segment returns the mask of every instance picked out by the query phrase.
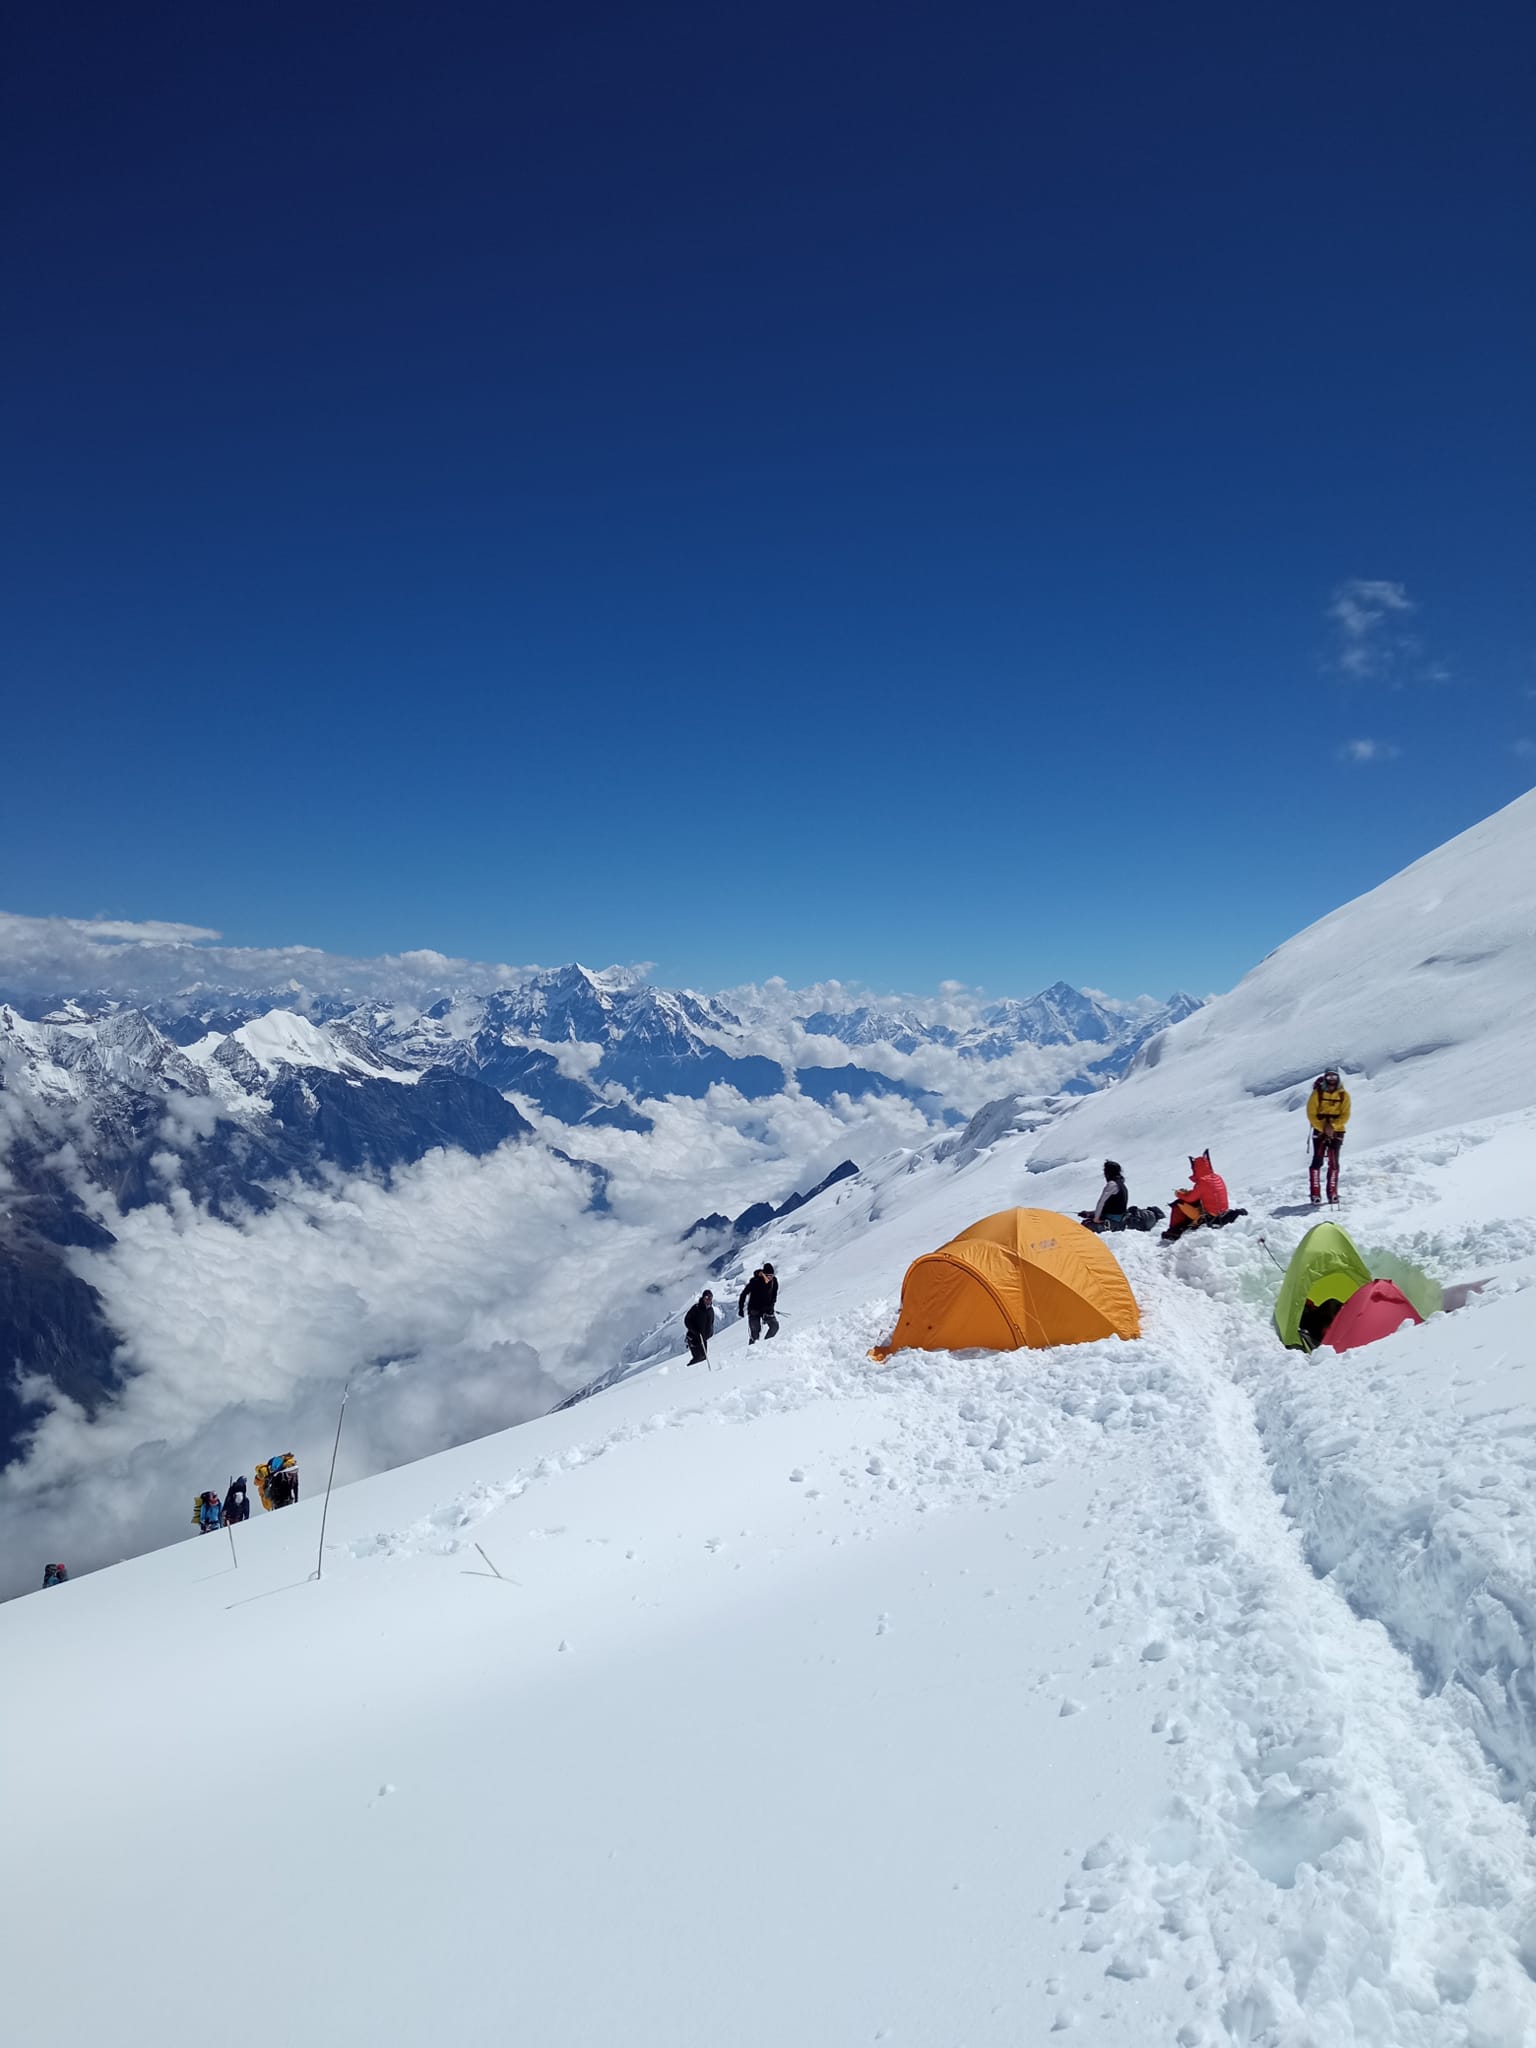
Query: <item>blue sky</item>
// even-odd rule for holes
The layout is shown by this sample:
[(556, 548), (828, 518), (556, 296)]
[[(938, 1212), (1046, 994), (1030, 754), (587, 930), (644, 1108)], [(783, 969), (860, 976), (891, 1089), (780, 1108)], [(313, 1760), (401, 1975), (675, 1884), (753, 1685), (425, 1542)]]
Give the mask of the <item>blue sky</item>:
[(13, 34), (0, 117), (12, 314), (3, 333), (5, 820), (0, 906), (21, 912), (185, 919), (244, 943), (304, 942), (357, 954), (417, 946), (514, 961), (653, 959), (666, 980), (851, 977), (921, 990), (946, 977), (1017, 993), (1059, 976), (1116, 990), (1222, 987), (1287, 934), (1528, 787), (1536, 771), (1536, 621), (1531, 578), (1533, 160), (1526, 129), (1536, 27), (1527, 8), (936, 5), (341, 6), (38, 10)]

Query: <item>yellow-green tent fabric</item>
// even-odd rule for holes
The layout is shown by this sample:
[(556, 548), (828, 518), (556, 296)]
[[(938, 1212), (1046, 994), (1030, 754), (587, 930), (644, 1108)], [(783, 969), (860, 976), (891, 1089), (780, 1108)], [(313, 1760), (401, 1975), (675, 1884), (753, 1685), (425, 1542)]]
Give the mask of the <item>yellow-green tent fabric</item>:
[(1417, 1266), (1393, 1253), (1367, 1249), (1362, 1255), (1373, 1277), (1392, 1281), (1410, 1302), (1419, 1315), (1426, 1319), (1442, 1310), (1444, 1303), (1444, 1293), (1441, 1285)]
[(1102, 1238), (1056, 1212), (1012, 1208), (984, 1218), (935, 1251), (915, 1260), (904, 1278), (900, 1318), (891, 1339), (869, 1354), (880, 1361), (905, 1347), (938, 1350), (982, 1348), (1004, 1350), (1086, 1342), (1113, 1335), (1130, 1340), (1140, 1335), (1139, 1309), (1123, 1271)]
[(1285, 1271), (1275, 1307), (1275, 1325), (1283, 1343), (1291, 1348), (1302, 1348), (1299, 1323), (1306, 1302), (1344, 1301), (1374, 1277), (1346, 1232), (1337, 1223), (1323, 1222), (1310, 1229), (1300, 1242)]

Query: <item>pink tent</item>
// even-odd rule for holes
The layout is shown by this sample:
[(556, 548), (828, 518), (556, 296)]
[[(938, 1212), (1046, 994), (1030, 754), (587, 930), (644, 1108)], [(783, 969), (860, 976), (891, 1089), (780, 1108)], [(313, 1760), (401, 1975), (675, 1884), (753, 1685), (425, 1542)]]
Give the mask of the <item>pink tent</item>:
[(1375, 1279), (1355, 1291), (1338, 1310), (1321, 1342), (1341, 1352), (1374, 1342), (1392, 1334), (1405, 1324), (1422, 1322), (1423, 1318), (1397, 1286), (1391, 1280)]

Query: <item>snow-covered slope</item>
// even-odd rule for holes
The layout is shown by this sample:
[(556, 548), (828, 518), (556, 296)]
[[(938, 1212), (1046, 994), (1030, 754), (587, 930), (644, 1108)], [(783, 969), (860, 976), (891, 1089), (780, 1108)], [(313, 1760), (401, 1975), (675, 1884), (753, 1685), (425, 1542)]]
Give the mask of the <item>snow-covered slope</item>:
[(1109, 1152), (1126, 1167), (1136, 1200), (1162, 1202), (1188, 1155), (1209, 1143), (1237, 1203), (1253, 1179), (1294, 1167), (1303, 1147), (1300, 1115), (1313, 1078), (1329, 1060), (1338, 1064), (1354, 1099), (1345, 1166), (1363, 1147), (1536, 1103), (1536, 792), (1531, 792), (1276, 949), (1233, 990), (1152, 1041), (1123, 1087), (1087, 1100), (1045, 1135), (1030, 1159), (1035, 1172), (1071, 1160), (1093, 1164)]
[[(1168, 1250), (1146, 1236), (1114, 1241), (1143, 1307), (1144, 1337), (1034, 1354), (864, 1356), (891, 1324), (904, 1265), (975, 1217), (1019, 1199), (1075, 1208), (1096, 1178), (1002, 1116), (840, 1182), (753, 1241), (783, 1276), (784, 1334), (752, 1351), (728, 1320), (709, 1372), (653, 1363), (567, 1411), (336, 1492), (318, 1582), (319, 1500), (220, 1538), (197, 1539), (0, 1609), (0, 1746), (40, 1766), (13, 1779), (0, 1849), (10, 1941), (6, 2013), (16, 2039), (160, 2042), (279, 1986), (285, 2037), (306, 2044), (473, 2035), (560, 2044), (1010, 2047), (1054, 2038), (1186, 2048), (1513, 2048), (1536, 2037), (1536, 1681), (1529, 1616), (1536, 1612), (1536, 1213), (1528, 1172), (1536, 1120), (1503, 1005), (1536, 866), (1511, 878), (1511, 813), (1435, 858), (1461, 873), (1411, 947), (1378, 951), (1381, 1007), (1355, 1006), (1355, 1045), (1296, 1046), (1296, 1068), (1369, 1058), (1345, 1169), (1352, 1232), (1482, 1290), (1455, 1311), (1347, 1358), (1285, 1354), (1268, 1327), (1276, 1270), (1310, 1218), (1295, 1214), (1300, 1109), (1242, 1089), (1242, 1060), (1163, 1058), (1103, 1099), (1155, 1163), (1209, 1137), (1254, 1214)], [(1424, 1042), (1402, 994), (1418, 959), (1447, 950), (1483, 866), (1510, 920), (1461, 984), (1507, 1098), (1412, 1108), (1387, 1054)], [(1270, 961), (1256, 1071), (1286, 1056), (1280, 1004), (1310, 1040), (1308, 934)], [(1339, 946), (1368, 957), (1381, 891), (1330, 921)]]

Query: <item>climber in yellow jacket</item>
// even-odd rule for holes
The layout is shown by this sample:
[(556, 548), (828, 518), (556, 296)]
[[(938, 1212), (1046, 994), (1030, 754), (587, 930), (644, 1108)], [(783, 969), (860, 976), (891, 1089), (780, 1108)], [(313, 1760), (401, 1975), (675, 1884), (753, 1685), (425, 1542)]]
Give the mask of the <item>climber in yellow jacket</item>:
[(1315, 1081), (1307, 1105), (1307, 1115), (1313, 1133), (1309, 1179), (1311, 1204), (1318, 1207), (1322, 1198), (1322, 1179), (1325, 1160), (1327, 1177), (1326, 1189), (1328, 1204), (1336, 1206), (1338, 1198), (1339, 1154), (1351, 1110), (1350, 1094), (1343, 1088), (1338, 1070), (1330, 1065)]

